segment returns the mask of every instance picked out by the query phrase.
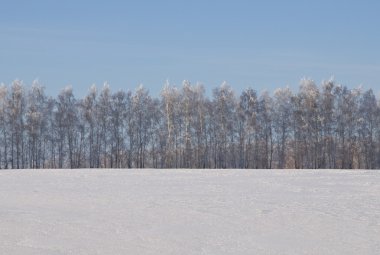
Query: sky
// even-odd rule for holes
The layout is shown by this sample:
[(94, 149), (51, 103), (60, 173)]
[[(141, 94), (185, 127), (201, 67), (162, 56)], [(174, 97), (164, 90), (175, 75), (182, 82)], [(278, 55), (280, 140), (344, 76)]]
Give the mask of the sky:
[(161, 0), (157, 1), (88, 1), (84, 0), (48, 1), (4, 1), (0, 0), (0, 81), (8, 85), (15, 79), (21, 79), (28, 86), (36, 79), (45, 87), (48, 94), (57, 95), (66, 85), (72, 85), (75, 94), (82, 98), (93, 83), (100, 87), (107, 81), (112, 90), (133, 90), (141, 83), (154, 95), (159, 94), (166, 80), (177, 86), (181, 86), (183, 80), (189, 80), (192, 84), (203, 83), (207, 92), (226, 81), (237, 93), (250, 86), (258, 91), (273, 91), (277, 88), (288, 86), (296, 90), (302, 77), (312, 78), (317, 84), (333, 76), (337, 82), (352, 88), (361, 85), (365, 88), (380, 92), (380, 1), (323, 0), (313, 1), (270, 1), (222, 1), (204, 0), (180, 1)]

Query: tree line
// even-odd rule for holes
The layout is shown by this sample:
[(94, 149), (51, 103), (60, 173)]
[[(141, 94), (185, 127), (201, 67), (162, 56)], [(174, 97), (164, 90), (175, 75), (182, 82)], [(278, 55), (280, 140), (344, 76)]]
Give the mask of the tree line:
[(142, 85), (133, 91), (122, 91), (112, 92), (106, 83), (99, 91), (93, 85), (83, 99), (76, 98), (71, 87), (64, 88), (56, 98), (46, 95), (43, 87), (36, 80), (29, 88), (17, 79), (8, 86), (0, 85), (0, 169), (39, 168), (247, 168), (251, 169), (292, 168), (380, 169), (380, 105), (372, 90), (349, 89), (330, 80), (317, 85), (311, 79), (302, 79), (298, 92), (294, 93), (288, 88), (277, 89), (272, 95), (267, 92), (258, 94), (254, 89), (249, 88), (236, 95), (230, 86), (225, 83), (213, 90), (211, 98), (206, 96), (204, 87), (200, 84), (193, 85), (185, 80), (180, 88), (165, 84), (159, 97), (153, 98)]

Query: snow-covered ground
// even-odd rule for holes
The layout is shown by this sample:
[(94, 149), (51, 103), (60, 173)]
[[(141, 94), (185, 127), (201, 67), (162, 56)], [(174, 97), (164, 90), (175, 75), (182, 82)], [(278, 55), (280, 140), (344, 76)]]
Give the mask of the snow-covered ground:
[(300, 170), (102, 170), (20, 170), (0, 171), (0, 254), (39, 254), (76, 254), (239, 254), (380, 254), (380, 171)]

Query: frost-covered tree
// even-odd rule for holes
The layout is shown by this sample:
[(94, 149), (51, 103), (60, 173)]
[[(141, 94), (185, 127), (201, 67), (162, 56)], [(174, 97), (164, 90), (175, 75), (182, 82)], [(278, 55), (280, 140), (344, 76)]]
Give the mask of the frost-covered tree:
[(212, 107), (213, 107), (212, 116), (211, 120), (214, 126), (213, 131), (215, 132), (214, 147), (214, 166), (218, 168), (225, 168), (230, 167), (235, 168), (237, 163), (236, 158), (236, 140), (236, 134), (235, 130), (236, 116), (235, 112), (236, 106), (236, 99), (234, 93), (231, 88), (228, 84), (224, 82), (220, 87), (213, 90), (213, 95), (214, 99)]
[(101, 91), (100, 92), (99, 97), (97, 103), (97, 121), (99, 126), (97, 136), (97, 144), (98, 148), (97, 148), (99, 152), (97, 161), (99, 166), (107, 168), (110, 164), (111, 150), (110, 151), (111, 145), (110, 141), (111, 131), (111, 92), (108, 83), (105, 83)]
[(153, 120), (152, 122), (154, 112), (152, 111), (153, 105), (153, 100), (146, 89), (141, 85), (140, 85), (135, 92), (132, 99), (132, 110), (133, 114), (132, 118), (134, 123), (133, 125), (134, 129), (132, 132), (133, 134), (133, 139), (135, 139), (136, 149), (133, 157), (135, 163), (135, 167), (139, 168), (143, 168), (146, 166), (146, 162), (148, 162), (148, 157), (147, 152), (151, 136), (150, 132), (153, 124)]
[(238, 151), (239, 163), (238, 161), (239, 168), (253, 168), (257, 162), (255, 162), (255, 150), (257, 147), (258, 142), (257, 139), (257, 130), (258, 102), (257, 93), (253, 89), (249, 88), (244, 90), (240, 96), (239, 102), (237, 110), (237, 128), (239, 148)]
[(99, 167), (98, 162), (99, 155), (97, 133), (98, 128), (97, 121), (97, 90), (95, 85), (92, 85), (88, 93), (82, 101), (81, 104), (81, 109), (84, 126), (86, 143), (87, 145), (85, 149), (85, 152), (87, 160), (87, 166), (91, 168)]
[(377, 105), (377, 101), (374, 94), (372, 90), (367, 90), (361, 98), (359, 108), (360, 116), (359, 120), (359, 125), (360, 145), (363, 157), (364, 167), (368, 169), (374, 169), (376, 164), (376, 149), (375, 144), (376, 130), (379, 126), (379, 109)]
[(134, 92), (117, 91), (113, 93), (107, 83), (99, 92), (93, 85), (83, 99), (76, 99), (71, 87), (64, 88), (56, 98), (46, 95), (43, 87), (36, 80), (29, 89), (17, 79), (8, 86), (1, 84), (0, 92), (0, 168), (77, 168), (82, 167), (97, 168), (101, 167), (122, 168), (143, 167), (166, 168), (360, 168), (380, 169), (380, 111), (379, 102), (372, 90), (352, 89), (336, 84), (332, 78), (318, 86), (311, 79), (302, 79), (298, 93), (287, 88), (277, 89), (272, 96), (268, 91), (258, 94), (252, 89), (245, 89), (237, 99), (232, 88), (225, 83), (213, 90), (211, 99), (207, 97), (203, 84), (192, 85), (189, 81), (184, 81), (180, 90), (167, 83), (158, 98), (151, 97), (146, 89), (140, 85)]
[(274, 94), (273, 124), (275, 133), (275, 138), (278, 162), (277, 167), (280, 168), (285, 168), (287, 165), (287, 153), (288, 144), (290, 133), (291, 122), (291, 118), (293, 107), (291, 100), (293, 95), (289, 87), (284, 89), (277, 89)]
[(11, 109), (8, 107), (8, 98), (7, 100), (8, 89), (5, 84), (1, 84), (0, 87), (0, 142), (1, 146), (0, 151), (0, 168), (8, 168), (9, 142), (9, 140), (11, 129), (9, 125), (10, 124), (8, 120), (9, 112), (7, 112)]
[(77, 158), (81, 148), (78, 148), (78, 140), (82, 140), (82, 135), (78, 127), (79, 120), (78, 117), (78, 111), (77, 102), (74, 96), (73, 91), (71, 86), (67, 86), (66, 88), (62, 90), (58, 97), (55, 115), (55, 122), (57, 134), (58, 150), (58, 160), (59, 168), (66, 167), (75, 168), (79, 166)]
[(336, 151), (337, 151), (335, 168), (353, 168), (356, 163), (358, 167), (361, 167), (361, 161), (357, 154), (358, 152), (358, 144), (357, 140), (358, 136), (358, 121), (360, 121), (359, 102), (361, 94), (360, 90), (350, 90), (344, 86), (337, 86), (334, 91), (334, 93), (336, 100), (336, 108), (334, 112), (334, 117), (336, 120), (336, 136), (335, 134)]
[(47, 133), (46, 105), (47, 99), (44, 92), (44, 88), (37, 82), (39, 81), (34, 81), (32, 86), (30, 90), (29, 89), (28, 103), (26, 115), (26, 128), (28, 136), (28, 161), (29, 167), (34, 168), (41, 168), (42, 163), (45, 159), (45, 152), (44, 148), (46, 144), (45, 134)]
[(175, 120), (179, 117), (177, 113), (179, 109), (179, 93), (176, 87), (171, 86), (167, 80), (161, 93), (162, 101), (162, 105), (165, 118), (166, 128), (166, 137), (167, 137), (165, 145), (165, 167), (178, 167), (176, 157), (177, 154), (176, 147), (178, 136), (179, 129), (176, 124), (179, 122)]
[(11, 148), (10, 152), (11, 160), (11, 167), (19, 169), (25, 167), (25, 158), (27, 154), (25, 150), (25, 125), (26, 101), (25, 90), (22, 81), (16, 80), (11, 85), (10, 92), (8, 96), (8, 108), (9, 106), (8, 116), (11, 140), (10, 143)]
[(319, 89), (316, 84), (312, 80), (308, 79), (303, 79), (301, 82), (299, 95), (300, 101), (301, 111), (303, 123), (303, 128), (302, 126), (304, 144), (305, 156), (304, 167), (309, 168), (319, 168), (320, 166), (321, 148), (320, 144), (321, 140), (321, 124), (320, 109), (319, 105), (320, 101), (320, 94)]
[(264, 92), (260, 97), (258, 103), (257, 123), (258, 123), (257, 127), (258, 141), (258, 150), (256, 150), (257, 156), (257, 168), (263, 168), (268, 169), (272, 168), (273, 161), (274, 145), (274, 139), (273, 106), (273, 99), (270, 97), (268, 92)]
[(125, 161), (126, 151), (125, 146), (126, 128), (127, 106), (127, 94), (122, 91), (118, 91), (112, 95), (111, 102), (111, 121), (110, 119), (111, 127), (111, 157), (110, 168), (120, 168), (126, 166)]
[(203, 84), (197, 83), (192, 89), (193, 103), (192, 101), (193, 116), (192, 121), (194, 129), (193, 144), (194, 152), (193, 159), (195, 160), (194, 165), (197, 168), (205, 168), (207, 163), (206, 163), (209, 156), (208, 152), (209, 152), (208, 148), (206, 122), (207, 118), (206, 111), (206, 103), (207, 105), (205, 94), (205, 90)]
[(335, 105), (335, 101), (336, 99), (334, 94), (335, 84), (332, 78), (331, 79), (322, 83), (321, 101), (320, 103), (321, 113), (322, 139), (322, 156), (321, 168), (336, 168), (336, 159), (335, 161), (336, 153), (336, 144), (334, 138), (334, 130), (336, 130), (336, 118), (334, 117)]

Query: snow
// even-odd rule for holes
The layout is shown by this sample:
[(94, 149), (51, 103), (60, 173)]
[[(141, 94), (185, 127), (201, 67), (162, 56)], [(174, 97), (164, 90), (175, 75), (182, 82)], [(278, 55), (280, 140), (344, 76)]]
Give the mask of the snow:
[(259, 254), (380, 254), (380, 171), (302, 170), (137, 170), (82, 169), (78, 170), (12, 170), (0, 171), (0, 254), (36, 254), (41, 255), (50, 254)]

